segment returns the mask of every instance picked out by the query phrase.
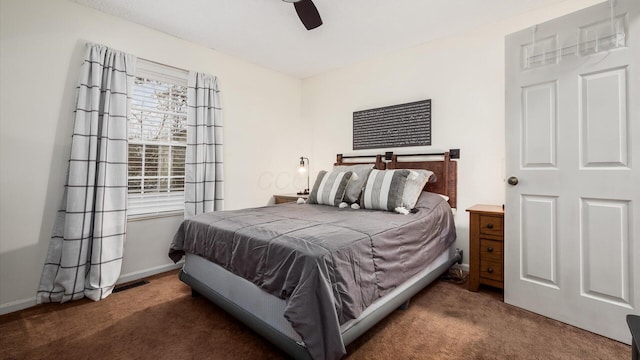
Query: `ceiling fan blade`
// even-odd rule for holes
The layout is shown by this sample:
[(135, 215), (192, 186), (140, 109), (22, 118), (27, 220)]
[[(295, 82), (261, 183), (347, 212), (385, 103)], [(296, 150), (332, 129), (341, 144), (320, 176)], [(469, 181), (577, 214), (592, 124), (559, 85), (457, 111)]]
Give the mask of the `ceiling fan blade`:
[(317, 9), (312, 0), (302, 0), (294, 3), (295, 9), (301, 21), (308, 31), (318, 27), (323, 24), (319, 13)]

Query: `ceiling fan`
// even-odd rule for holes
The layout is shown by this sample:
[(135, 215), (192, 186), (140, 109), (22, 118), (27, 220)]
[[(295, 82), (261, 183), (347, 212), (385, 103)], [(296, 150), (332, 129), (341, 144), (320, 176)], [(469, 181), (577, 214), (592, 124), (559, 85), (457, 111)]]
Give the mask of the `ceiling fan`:
[(293, 3), (296, 11), (301, 21), (307, 30), (311, 30), (318, 27), (323, 24), (319, 13), (317, 9), (312, 0), (283, 0), (284, 2)]

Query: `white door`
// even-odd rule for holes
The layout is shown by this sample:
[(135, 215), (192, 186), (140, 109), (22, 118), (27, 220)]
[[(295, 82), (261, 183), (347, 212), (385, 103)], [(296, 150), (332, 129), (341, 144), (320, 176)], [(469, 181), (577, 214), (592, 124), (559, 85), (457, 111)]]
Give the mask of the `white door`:
[(617, 0), (611, 17), (609, 1), (510, 35), (506, 38), (506, 175), (516, 185), (506, 184), (504, 298), (505, 302), (629, 344), (631, 339), (625, 319), (626, 314), (640, 312), (640, 0)]

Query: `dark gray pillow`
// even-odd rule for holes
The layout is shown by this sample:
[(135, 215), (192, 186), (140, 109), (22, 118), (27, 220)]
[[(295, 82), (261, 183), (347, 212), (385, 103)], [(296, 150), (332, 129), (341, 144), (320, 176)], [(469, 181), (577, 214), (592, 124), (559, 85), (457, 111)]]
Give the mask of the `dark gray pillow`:
[(351, 203), (357, 202), (360, 196), (362, 190), (365, 184), (370, 171), (374, 168), (374, 164), (359, 164), (357, 165), (340, 165), (334, 166), (333, 171), (352, 171), (357, 177), (352, 176), (351, 181), (349, 181), (345, 194), (344, 201)]
[(394, 170), (377, 170), (373, 169), (370, 173), (361, 196), (360, 207), (367, 209), (393, 211), (398, 208), (403, 206), (403, 196), (404, 190), (410, 171), (406, 169)]
[(338, 206), (342, 201), (349, 181), (353, 173), (350, 171), (333, 171), (329, 173), (326, 171), (322, 170), (318, 175), (308, 199), (308, 202), (312, 204), (321, 204), (333, 206)]

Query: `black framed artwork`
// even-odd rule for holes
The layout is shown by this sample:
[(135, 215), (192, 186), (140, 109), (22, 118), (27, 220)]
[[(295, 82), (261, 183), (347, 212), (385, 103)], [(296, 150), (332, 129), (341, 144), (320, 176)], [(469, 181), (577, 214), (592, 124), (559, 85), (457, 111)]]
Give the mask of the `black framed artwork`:
[(384, 107), (353, 112), (353, 150), (366, 149), (431, 145), (431, 99)]

